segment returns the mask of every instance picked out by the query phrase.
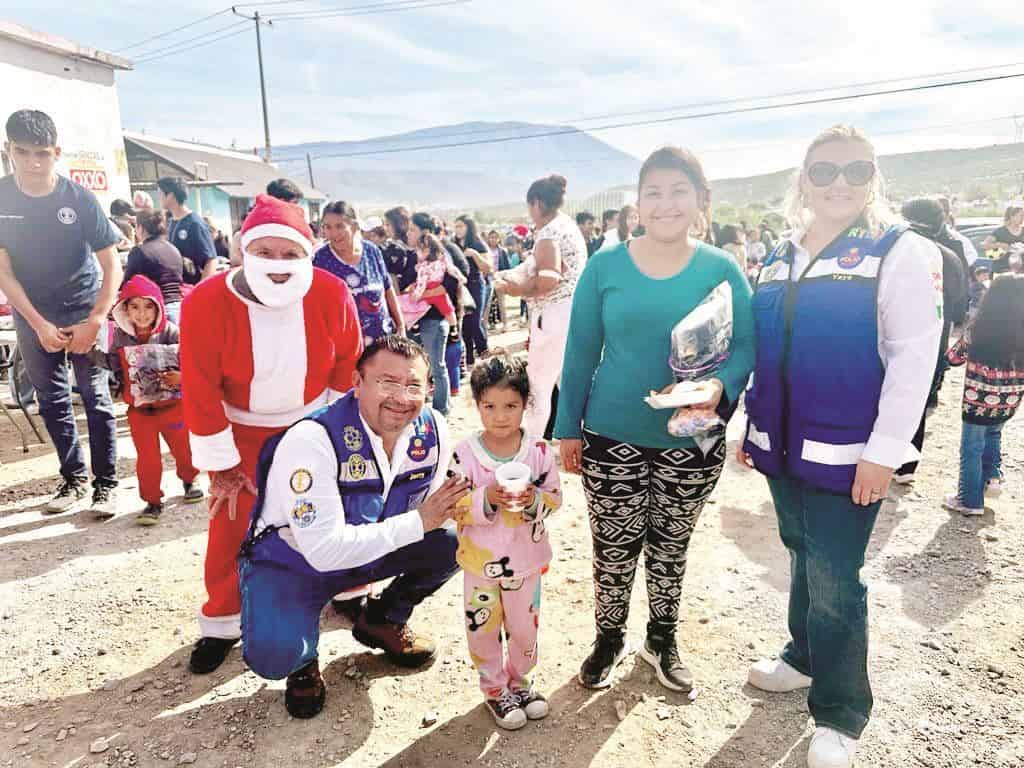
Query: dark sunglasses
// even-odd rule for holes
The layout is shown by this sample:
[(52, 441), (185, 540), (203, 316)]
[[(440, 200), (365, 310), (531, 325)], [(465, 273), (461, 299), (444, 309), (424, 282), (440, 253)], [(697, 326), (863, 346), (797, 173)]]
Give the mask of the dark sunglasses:
[(826, 161), (819, 161), (812, 164), (807, 168), (806, 173), (809, 180), (814, 186), (821, 187), (829, 186), (842, 174), (850, 185), (859, 187), (868, 184), (874, 177), (876, 170), (874, 162), (861, 160), (852, 162), (844, 166), (840, 166), (834, 163)]

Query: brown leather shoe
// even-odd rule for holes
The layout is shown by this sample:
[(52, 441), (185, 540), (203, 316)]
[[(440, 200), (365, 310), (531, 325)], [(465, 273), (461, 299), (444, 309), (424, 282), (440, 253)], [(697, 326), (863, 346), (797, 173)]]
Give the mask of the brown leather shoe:
[(306, 719), (312, 718), (322, 711), (326, 696), (326, 688), (320, 672), (317, 660), (315, 660), (288, 676), (286, 686), (285, 703), (287, 711), (295, 718)]
[(411, 630), (407, 624), (373, 623), (368, 621), (366, 611), (359, 618), (352, 630), (353, 637), (362, 644), (369, 647), (382, 649), (392, 662), (402, 667), (413, 668), (425, 665), (435, 657), (436, 647), (433, 641), (427, 636), (419, 635)]

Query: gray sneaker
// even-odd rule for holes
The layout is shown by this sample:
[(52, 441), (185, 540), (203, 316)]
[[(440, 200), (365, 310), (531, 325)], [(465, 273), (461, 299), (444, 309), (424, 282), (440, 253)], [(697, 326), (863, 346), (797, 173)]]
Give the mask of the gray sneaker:
[(100, 520), (106, 520), (115, 516), (117, 512), (118, 502), (118, 496), (116, 487), (101, 485), (97, 485), (94, 489), (90, 511), (95, 519)]
[(65, 480), (61, 485), (55, 495), (45, 506), (43, 510), (45, 514), (55, 514), (67, 512), (80, 505), (82, 501), (89, 494), (86, 480)]

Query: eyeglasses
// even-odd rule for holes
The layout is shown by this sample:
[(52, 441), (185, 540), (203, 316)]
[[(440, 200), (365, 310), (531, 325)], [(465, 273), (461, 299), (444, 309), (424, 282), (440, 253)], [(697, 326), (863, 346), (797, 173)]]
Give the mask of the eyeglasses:
[(405, 385), (395, 381), (377, 379), (376, 384), (378, 389), (381, 394), (389, 396), (396, 396), (403, 394), (410, 399), (419, 399), (423, 398), (426, 392), (426, 388), (422, 385), (417, 384)]
[(826, 161), (819, 161), (812, 164), (806, 170), (807, 177), (814, 186), (821, 187), (829, 186), (842, 174), (850, 185), (859, 187), (868, 184), (873, 178), (876, 171), (875, 164), (870, 161), (858, 160), (842, 166)]

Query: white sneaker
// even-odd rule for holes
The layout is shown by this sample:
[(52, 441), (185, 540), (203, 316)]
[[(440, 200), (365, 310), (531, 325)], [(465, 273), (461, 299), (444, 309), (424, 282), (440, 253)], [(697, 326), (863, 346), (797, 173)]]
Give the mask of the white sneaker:
[(777, 693), (789, 692), (810, 687), (812, 678), (801, 673), (781, 659), (764, 659), (751, 666), (748, 675), (748, 683), (761, 690)]
[(984, 508), (970, 508), (963, 505), (956, 494), (950, 494), (944, 497), (942, 505), (947, 510), (958, 512), (964, 516), (983, 516), (985, 512)]
[(993, 478), (987, 481), (985, 489), (985, 495), (994, 498), (1000, 496), (1003, 490), (1003, 482), (998, 478)]
[(118, 510), (118, 495), (116, 487), (112, 487), (103, 485), (97, 485), (94, 490), (90, 511), (95, 519), (100, 520), (106, 520), (115, 516)]
[(808, 753), (807, 762), (808, 768), (849, 768), (858, 746), (858, 741), (828, 727), (817, 727), (811, 741)]
[(519, 698), (509, 691), (505, 691), (497, 699), (487, 699), (485, 703), (498, 726), (506, 730), (517, 730), (525, 726), (528, 720), (526, 712), (520, 706)]

